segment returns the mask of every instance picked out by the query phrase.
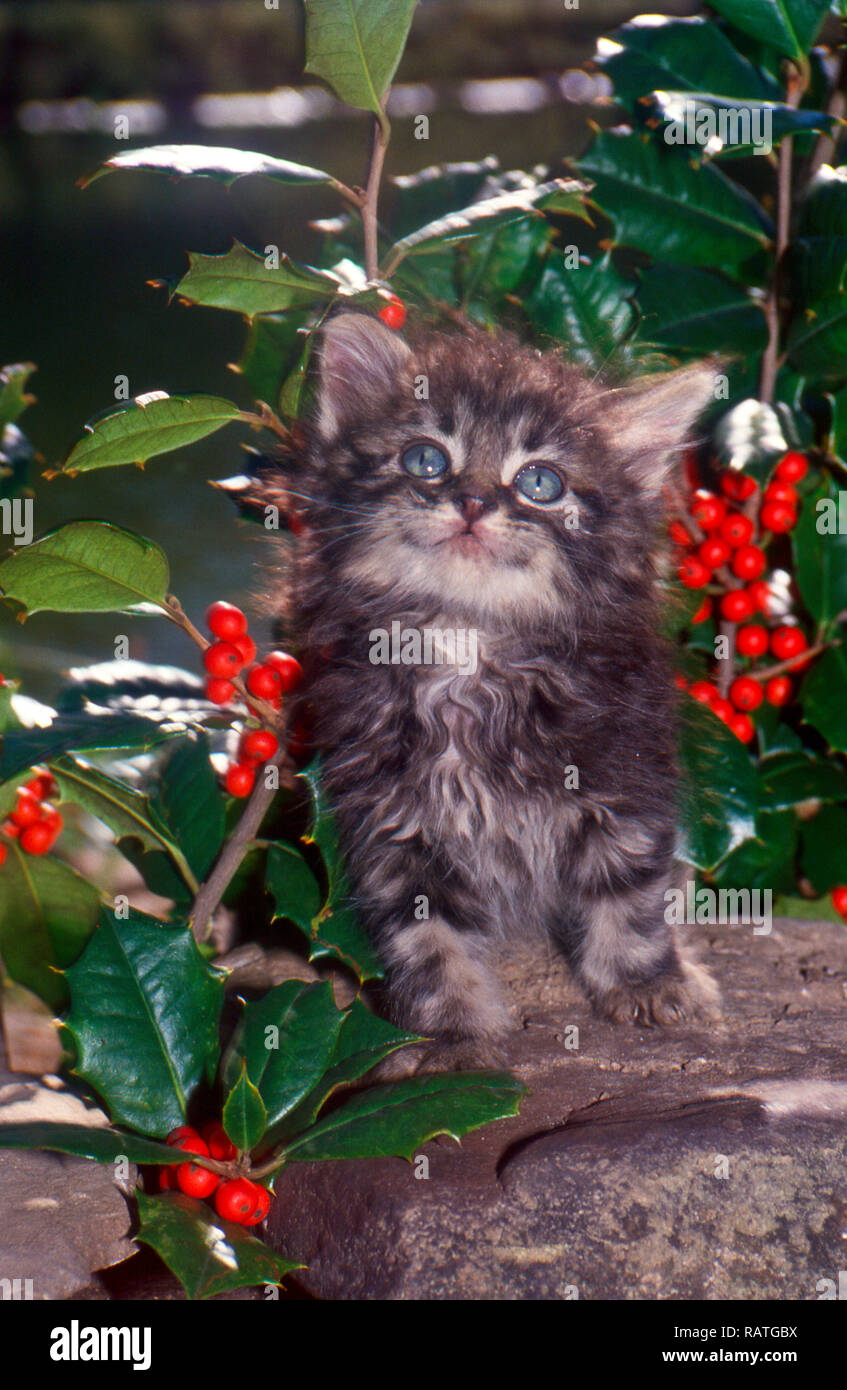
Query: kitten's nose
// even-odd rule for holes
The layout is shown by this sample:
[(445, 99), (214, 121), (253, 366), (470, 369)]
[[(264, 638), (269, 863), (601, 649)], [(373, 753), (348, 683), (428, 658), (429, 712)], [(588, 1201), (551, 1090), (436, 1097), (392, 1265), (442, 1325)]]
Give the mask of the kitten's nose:
[(456, 504), (467, 522), (470, 526), (483, 514), (487, 507), (485, 499), (479, 496), (463, 494), (456, 499)]

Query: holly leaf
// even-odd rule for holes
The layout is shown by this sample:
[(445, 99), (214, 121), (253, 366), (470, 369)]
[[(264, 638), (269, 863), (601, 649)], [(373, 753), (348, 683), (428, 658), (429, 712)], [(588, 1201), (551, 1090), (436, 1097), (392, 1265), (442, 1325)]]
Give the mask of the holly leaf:
[(790, 811), (774, 813), (759, 810), (756, 817), (756, 835), (731, 852), (714, 871), (714, 882), (719, 887), (768, 890), (774, 892), (787, 892), (794, 887), (796, 877), (795, 862), (798, 840), (798, 818)]
[(320, 170), (256, 152), (220, 147), (194, 145), (164, 144), (124, 152), (110, 157), (90, 175), (85, 176), (77, 182), (83, 189), (111, 172), (124, 170), (166, 174), (169, 178), (204, 177), (216, 179), (228, 186), (242, 178), (257, 174), (285, 184), (302, 185), (336, 183), (330, 174)]
[(279, 1285), (287, 1273), (303, 1266), (275, 1252), (240, 1226), (221, 1220), (205, 1204), (181, 1194), (151, 1196), (138, 1192), (136, 1196), (140, 1221), (136, 1239), (149, 1246), (160, 1256), (179, 1280), (191, 1300), (203, 1300), (234, 1289), (263, 1285)]
[(218, 855), (225, 833), (225, 799), (211, 764), (206, 737), (201, 734), (181, 739), (170, 749), (161, 766), (155, 794), (151, 801), (152, 810), (169, 833), (170, 840), (177, 844), (197, 881), (204, 879)]
[(176, 285), (173, 293), (192, 303), (236, 311), (251, 319), (258, 315), (306, 307), (327, 302), (340, 293), (340, 282), (334, 275), (294, 262), (284, 253), (270, 260), (236, 241), (228, 252), (221, 255), (209, 255), (193, 252), (189, 253), (189, 270)]
[(266, 1131), (268, 1118), (267, 1110), (258, 1089), (249, 1079), (246, 1069), (246, 1061), (242, 1060), (241, 1072), (235, 1084), (230, 1090), (225, 1101), (222, 1113), (223, 1127), (229, 1139), (240, 1151), (249, 1152), (257, 1145)]
[(661, 24), (651, 15), (639, 15), (600, 41), (593, 62), (613, 81), (616, 99), (635, 113), (645, 93), (677, 89), (689, 91), (707, 90), (726, 97), (747, 98), (753, 97), (774, 98), (780, 95), (780, 86), (745, 58), (717, 25), (701, 16), (682, 18), (661, 17)]
[(786, 57), (801, 60), (810, 50), (829, 7), (829, 0), (712, 0), (712, 8), (744, 33), (774, 48)]
[(512, 223), (547, 212), (572, 215), (589, 221), (584, 204), (584, 196), (588, 190), (584, 184), (575, 180), (557, 179), (549, 182), (508, 191), (479, 201), (461, 210), (449, 213), (407, 235), (393, 245), (387, 256), (383, 276), (388, 279), (406, 257), (433, 253), (454, 244), (506, 226)]
[(701, 355), (730, 351), (751, 356), (764, 350), (768, 337), (766, 320), (761, 306), (744, 288), (709, 270), (692, 267), (657, 264), (640, 272), (636, 299), (642, 320), (638, 337), (660, 348)]
[(219, 1052), (218, 1028), (223, 996), (223, 976), (207, 965), (188, 930), (184, 926), (170, 927), (131, 909), (125, 921), (106, 908), (83, 956), (66, 973), (72, 1003), (66, 1026), (77, 1051), (74, 1073), (88, 1081), (100, 1096), (114, 1121), (158, 1138), (184, 1122), (188, 1099), (202, 1081), (211, 1082), (216, 1072)]
[(568, 268), (563, 257), (551, 255), (535, 287), (522, 303), (535, 328), (568, 346), (569, 357), (587, 367), (597, 370), (605, 365), (631, 334), (637, 319), (630, 300), (636, 285), (619, 273), (608, 254), (588, 263), (581, 259), (578, 265)]
[(839, 505), (842, 492), (829, 478), (818, 489), (804, 496), (798, 522), (792, 534), (792, 544), (796, 577), (805, 605), (818, 623), (828, 627), (847, 607), (847, 533), (839, 529)]
[(266, 885), (274, 900), (274, 918), (287, 918), (308, 933), (321, 904), (321, 895), (317, 881), (302, 854), (295, 846), (284, 843), (276, 843), (268, 849), (266, 869)]
[(19, 1124), (0, 1124), (0, 1148), (19, 1148), (59, 1152), (104, 1163), (122, 1159), (137, 1163), (171, 1165), (174, 1161), (174, 1149), (166, 1144), (103, 1126), (66, 1124), (39, 1121)]
[(185, 726), (133, 714), (80, 712), (56, 717), (44, 727), (9, 730), (3, 734), (0, 750), (0, 779), (9, 779), (39, 763), (52, 762), (62, 755), (70, 752), (101, 750), (130, 750), (141, 754), (162, 741), (185, 733)]
[(324, 80), (337, 95), (350, 106), (373, 112), (387, 131), (388, 127), (383, 108), (383, 102), (404, 50), (417, 0), (304, 0), (306, 13), (306, 71)]
[(358, 998), (345, 1013), (323, 1076), (313, 1088), (265, 1137), (267, 1147), (310, 1127), (329, 1097), (340, 1087), (358, 1079), (400, 1047), (422, 1041), (418, 1035), (402, 1032), (378, 1015), (371, 1012)]
[(757, 802), (755, 765), (743, 745), (710, 711), (693, 701), (688, 701), (682, 728), (681, 751), (684, 772), (683, 791), (684, 827), (680, 858), (702, 871), (713, 871), (730, 852), (756, 835), (755, 813)]
[(787, 752), (766, 757), (760, 761), (758, 798), (761, 809), (768, 811), (784, 810), (813, 799), (827, 802), (847, 800), (847, 771), (838, 761), (801, 753)]
[(456, 1139), (494, 1120), (516, 1115), (526, 1088), (508, 1073), (486, 1072), (465, 1072), (450, 1074), (421, 1076), (383, 1086), (372, 1087), (356, 1095), (288, 1143), (283, 1152), (285, 1162), (399, 1156), (411, 1159), (422, 1144), (442, 1133)]
[(225, 1076), (228, 1085), (235, 1086), (243, 1068), (260, 1097), (267, 1112), (267, 1124), (273, 1126), (310, 1092), (325, 1072), (345, 1016), (336, 1007), (329, 982), (317, 983), (289, 980), (269, 991), (260, 1000), (246, 1005), (227, 1058)]
[(772, 228), (753, 197), (712, 165), (694, 168), (679, 150), (635, 133), (609, 131), (598, 134), (589, 149), (576, 163), (580, 173), (595, 183), (590, 197), (614, 222), (617, 243), (640, 249), (657, 261), (709, 267), (719, 265), (726, 274), (745, 281), (763, 278), (767, 262), (763, 254), (770, 244)]
[(818, 893), (827, 893), (834, 888), (847, 882), (847, 810), (842, 806), (826, 805), (812, 819), (804, 822), (801, 829), (802, 861), (803, 872)]
[(5, 597), (17, 600), (32, 614), (43, 611), (66, 612), (134, 612), (143, 604), (163, 605), (168, 590), (169, 570), (166, 556), (158, 545), (131, 531), (100, 521), (74, 521), (58, 528), (0, 562), (0, 587)]
[(799, 697), (802, 706), (804, 723), (810, 724), (822, 734), (831, 748), (847, 754), (847, 657), (844, 646), (827, 648), (817, 659), (805, 678), (801, 687)]
[(0, 955), (9, 976), (32, 991), (57, 1013), (66, 1006), (68, 995), (62, 971), (78, 957), (94, 929), (101, 910), (101, 900), (97, 890), (65, 863), (51, 855), (35, 856), (22, 852), (17, 842), (4, 840), (8, 853), (0, 874)]
[(649, 114), (648, 123), (663, 126), (663, 137), (668, 144), (687, 144), (693, 158), (701, 160), (707, 157), (749, 155), (754, 151), (767, 154), (786, 137), (806, 132), (820, 132), (828, 130), (836, 118), (816, 110), (792, 107), (778, 101), (753, 100), (746, 93), (744, 99), (724, 97), (705, 90), (657, 90), (640, 99)]
[(131, 464), (143, 465), (149, 458), (193, 444), (240, 417), (240, 409), (233, 402), (211, 395), (172, 396), (162, 391), (153, 391), (117, 408), (113, 408), (86, 424), (84, 437), (73, 447), (62, 465), (61, 471), (71, 475), (100, 468)]
[(251, 319), (244, 351), (234, 369), (247, 379), (257, 399), (270, 403), (276, 401), (282, 387), (302, 354), (303, 342), (302, 330), (308, 320), (309, 311), (305, 308), (276, 313), (257, 315)]

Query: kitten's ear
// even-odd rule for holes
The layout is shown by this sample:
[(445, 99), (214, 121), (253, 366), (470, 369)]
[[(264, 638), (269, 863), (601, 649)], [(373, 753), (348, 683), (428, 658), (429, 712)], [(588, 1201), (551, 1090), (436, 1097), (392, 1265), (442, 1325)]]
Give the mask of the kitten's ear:
[(648, 495), (657, 496), (672, 472), (676, 453), (680, 450), (702, 411), (714, 398), (715, 381), (722, 364), (716, 361), (696, 364), (670, 372), (643, 378), (616, 391), (610, 391), (603, 397), (604, 422), (608, 425), (615, 445), (627, 458), (628, 471)]
[(378, 320), (362, 313), (349, 312), (336, 315), (328, 320), (321, 331), (317, 424), (319, 432), (326, 439), (337, 436), (352, 416), (360, 416), (371, 407), (377, 412), (411, 354), (405, 342)]

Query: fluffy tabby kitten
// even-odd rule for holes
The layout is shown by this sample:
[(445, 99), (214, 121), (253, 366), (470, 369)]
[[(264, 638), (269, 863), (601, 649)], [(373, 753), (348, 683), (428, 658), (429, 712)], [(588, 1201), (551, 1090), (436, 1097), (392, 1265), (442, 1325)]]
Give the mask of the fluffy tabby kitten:
[[(318, 401), (301, 472), (289, 488), (305, 525), (285, 604), (307, 659), (307, 688), (355, 900), (388, 968), (389, 999), (395, 1020), (452, 1048), (451, 1063), (477, 1065), (493, 1055), (509, 1024), (487, 961), (491, 947), (527, 933), (550, 933), (597, 1009), (611, 1018), (661, 1023), (714, 1011), (717, 993), (707, 973), (687, 960), (664, 915), (666, 889), (675, 883), (675, 693), (658, 626), (654, 547), (665, 482), (686, 432), (711, 394), (713, 373), (702, 365), (608, 391), (557, 358), (481, 332), (422, 335), (410, 346), (375, 319), (349, 311), (330, 319), (323, 330)], [(450, 664), (450, 633), (458, 634), (462, 660)], [(436, 631), (429, 648), (414, 635)]]

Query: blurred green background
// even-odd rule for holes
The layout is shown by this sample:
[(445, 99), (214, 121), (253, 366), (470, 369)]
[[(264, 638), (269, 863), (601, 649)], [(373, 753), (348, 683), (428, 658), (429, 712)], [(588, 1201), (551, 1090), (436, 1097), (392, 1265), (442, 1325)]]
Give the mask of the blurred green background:
[[(115, 376), (126, 375), (132, 396), (154, 389), (220, 393), (248, 404), (249, 392), (227, 365), (239, 357), (246, 327), (236, 314), (173, 304), (147, 281), (182, 274), (187, 249), (222, 253), (236, 236), (258, 249), (270, 241), (307, 262), (318, 254), (319, 238), (307, 221), (336, 214), (339, 206), (325, 190), (299, 191), (250, 178), (229, 191), (211, 180), (172, 183), (158, 177), (114, 175), (81, 192), (75, 181), (113, 153), (136, 145), (182, 142), (239, 146), (326, 168), (351, 185), (363, 179), (368, 119), (333, 102), (303, 77), (302, 9), (299, 0), (280, 0), (276, 10), (257, 0), (97, 0), (30, 3), (0, 5), (0, 244), (2, 248), (0, 362), (31, 360), (39, 368), (30, 385), (38, 400), (19, 422), (45, 461), (33, 471), (36, 535), (73, 517), (98, 516), (139, 530), (163, 546), (172, 562), (172, 587), (196, 621), (209, 601), (222, 595), (249, 608), (260, 583), (261, 538), (206, 481), (241, 471), (241, 430), (233, 428), (187, 450), (150, 461), (145, 472), (123, 468), (46, 482), (40, 472), (61, 460), (87, 419), (113, 403)], [(612, 124), (616, 109), (596, 100), (603, 88), (575, 72), (594, 52), (596, 39), (645, 7), (613, 0), (583, 0), (573, 9), (560, 0), (421, 0), (401, 68), (386, 175), (411, 173), (434, 163), (496, 155), (504, 167), (552, 166), (585, 146), (589, 119)], [(136, 658), (193, 664), (193, 653), (178, 633), (160, 620), (38, 615), (21, 628), (0, 609), (0, 671), (24, 678), (27, 692), (49, 700), (68, 665), (112, 659), (114, 634), (125, 630)], [(129, 142), (115, 142), (113, 121), (126, 113), (133, 135)], [(429, 114), (430, 140), (414, 139), (413, 114)], [(664, 5), (663, 13), (689, 13), (696, 5)]]

